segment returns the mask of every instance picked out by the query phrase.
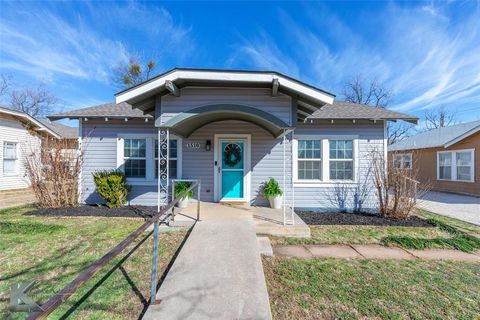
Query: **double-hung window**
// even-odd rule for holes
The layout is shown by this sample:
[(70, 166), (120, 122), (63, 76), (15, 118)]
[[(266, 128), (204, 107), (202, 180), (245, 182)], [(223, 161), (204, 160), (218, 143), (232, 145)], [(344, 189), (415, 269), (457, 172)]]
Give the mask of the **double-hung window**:
[(330, 168), (329, 172), (330, 174), (330, 180), (353, 180), (353, 140), (329, 140), (329, 144)]
[(146, 178), (146, 139), (124, 139), (124, 171), (126, 177), (135, 178)]
[[(169, 144), (169, 176), (171, 179), (175, 179), (179, 178), (178, 175), (178, 140), (176, 139), (170, 139)], [(155, 164), (155, 177), (158, 178), (158, 141), (156, 138), (154, 146)]]
[(437, 175), (439, 180), (465, 181), (474, 182), (474, 149), (470, 150), (446, 151), (437, 152)]
[(13, 142), (4, 142), (3, 155), (3, 173), (6, 174), (13, 174), (16, 172), (17, 150), (17, 144)]
[(298, 140), (298, 152), (297, 156), (298, 162), (298, 180), (321, 180), (321, 140)]
[(412, 154), (394, 154), (393, 157), (393, 164), (394, 168), (401, 169), (412, 169)]

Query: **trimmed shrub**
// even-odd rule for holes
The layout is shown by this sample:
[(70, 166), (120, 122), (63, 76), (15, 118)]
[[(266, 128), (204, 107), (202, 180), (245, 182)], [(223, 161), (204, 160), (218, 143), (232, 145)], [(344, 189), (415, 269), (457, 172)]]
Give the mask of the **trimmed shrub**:
[(120, 171), (116, 170), (103, 170), (92, 173), (96, 187), (96, 191), (101, 197), (107, 201), (106, 205), (110, 208), (118, 208), (125, 204), (130, 188), (126, 183), (126, 179), (124, 173)]

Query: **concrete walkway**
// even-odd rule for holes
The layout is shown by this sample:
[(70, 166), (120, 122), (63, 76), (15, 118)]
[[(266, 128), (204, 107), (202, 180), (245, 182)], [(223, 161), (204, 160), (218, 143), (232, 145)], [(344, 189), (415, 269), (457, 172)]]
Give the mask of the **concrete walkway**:
[(478, 197), (468, 196), (456, 194), (439, 192), (427, 192), (418, 203), (418, 208), (430, 211), (438, 214), (443, 215), (461, 220), (478, 225), (480, 225), (480, 198)]
[(274, 256), (280, 256), (302, 258), (308, 259), (324, 257), (351, 259), (402, 259), (447, 260), (473, 262), (480, 262), (480, 251), (471, 254), (456, 250), (446, 249), (433, 249), (421, 250), (405, 249), (397, 247), (388, 247), (372, 244), (366, 245), (298, 245), (274, 246), (273, 250)]
[(202, 220), (196, 224), (161, 286), (156, 297), (161, 300), (160, 304), (149, 307), (143, 319), (271, 319), (271, 314), (268, 295), (255, 230), (255, 224), (251, 215), (242, 210), (216, 204), (202, 203)]

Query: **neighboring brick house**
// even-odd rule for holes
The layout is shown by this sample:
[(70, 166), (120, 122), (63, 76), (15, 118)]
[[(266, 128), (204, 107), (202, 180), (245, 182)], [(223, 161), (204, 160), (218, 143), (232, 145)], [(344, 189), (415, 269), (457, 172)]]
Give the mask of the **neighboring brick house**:
[(395, 167), (407, 168), (412, 167), (416, 170), (417, 178), (421, 183), (436, 191), (450, 192), (469, 195), (480, 196), (480, 120), (427, 131), (403, 140), (389, 147), (389, 158)]

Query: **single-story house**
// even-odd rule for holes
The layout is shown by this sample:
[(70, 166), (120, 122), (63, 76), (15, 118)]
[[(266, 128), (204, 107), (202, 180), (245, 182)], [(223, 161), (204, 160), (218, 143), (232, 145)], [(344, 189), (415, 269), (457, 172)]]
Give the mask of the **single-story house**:
[(389, 157), (395, 167), (414, 169), (418, 180), (427, 188), (438, 191), (457, 193), (469, 195), (480, 196), (480, 121), (474, 121), (435, 129), (418, 134), (397, 142), (389, 147)]
[(38, 120), (25, 113), (7, 108), (0, 107), (0, 191), (5, 190), (21, 189), (30, 187), (30, 182), (26, 175), (24, 165), (25, 157), (34, 152), (40, 150), (41, 137), (48, 136), (57, 139), (68, 139), (73, 141), (72, 147), (76, 149), (76, 143), (78, 136), (78, 129), (52, 122), (46, 119)]
[[(266, 205), (261, 189), (263, 183), (272, 176), (279, 182), (285, 194), (286, 204), (291, 207), (321, 210), (332, 210), (331, 196), (337, 183), (353, 188), (364, 180), (371, 160), (369, 153), (373, 148), (387, 157), (386, 132), (387, 121), (403, 120), (416, 123), (417, 118), (390, 110), (337, 101), (334, 94), (279, 73), (270, 71), (243, 71), (176, 68), (116, 94), (114, 102), (49, 116), (52, 120), (66, 118), (79, 120), (81, 144), (84, 151), (84, 157), (81, 175), (81, 198), (83, 202), (93, 204), (103, 202), (96, 193), (92, 173), (98, 170), (117, 169), (124, 171), (132, 188), (128, 200), (129, 204), (157, 205), (157, 200), (165, 204), (172, 179), (199, 179), (201, 183), (201, 200), (217, 202), (241, 202), (257, 205)], [(376, 208), (376, 198), (372, 189), (364, 208)], [(346, 206), (353, 207), (351, 198)], [(161, 166), (164, 160), (170, 166)]]

